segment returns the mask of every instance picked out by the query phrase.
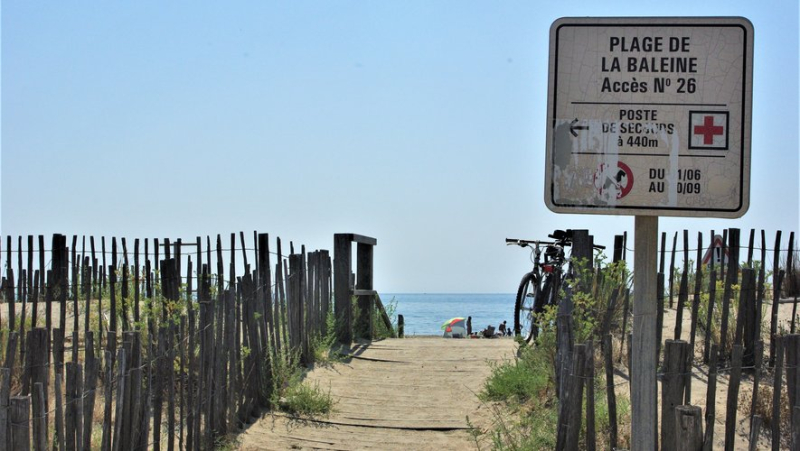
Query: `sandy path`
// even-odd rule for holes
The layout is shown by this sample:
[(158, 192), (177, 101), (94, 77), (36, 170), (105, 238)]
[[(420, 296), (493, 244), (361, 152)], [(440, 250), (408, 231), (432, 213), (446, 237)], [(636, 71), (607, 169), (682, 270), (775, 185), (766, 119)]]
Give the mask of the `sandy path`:
[(313, 369), (307, 376), (307, 383), (318, 384), (321, 389), (330, 391), (336, 402), (334, 413), (327, 417), (304, 421), (290, 419), (280, 414), (268, 414), (241, 434), (242, 449), (416, 449), (475, 449), (468, 431), (467, 415), (472, 425), (486, 427), (493, 418), (476, 397), (491, 369), (488, 363), (513, 358), (517, 346), (512, 339), (449, 340), (438, 338), (385, 339), (356, 350), (356, 357), (347, 362)]

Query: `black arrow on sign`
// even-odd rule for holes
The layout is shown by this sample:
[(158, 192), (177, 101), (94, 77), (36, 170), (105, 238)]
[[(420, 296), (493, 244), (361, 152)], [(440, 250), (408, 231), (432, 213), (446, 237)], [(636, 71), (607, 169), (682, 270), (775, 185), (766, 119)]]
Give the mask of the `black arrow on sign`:
[(588, 126), (582, 125), (579, 126), (575, 124), (579, 121), (576, 117), (571, 123), (570, 126), (570, 132), (573, 136), (577, 137), (578, 135), (576, 131), (574, 130), (588, 130), (589, 128)]

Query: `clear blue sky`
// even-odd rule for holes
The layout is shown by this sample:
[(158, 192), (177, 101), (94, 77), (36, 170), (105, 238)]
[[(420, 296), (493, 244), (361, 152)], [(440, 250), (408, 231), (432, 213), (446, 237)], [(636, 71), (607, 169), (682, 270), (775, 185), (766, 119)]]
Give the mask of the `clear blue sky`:
[(600, 2), (481, 1), (103, 2), (2, 2), (2, 205), (0, 225), (2, 235), (52, 234), (182, 238), (258, 230), (316, 248), (331, 248), (333, 232), (353, 232), (377, 237), (375, 287), (381, 292), (512, 292), (529, 264), (527, 251), (504, 247), (504, 237), (542, 238), (555, 228), (589, 228), (600, 243), (612, 245), (614, 233), (633, 232), (633, 217), (556, 215), (545, 208), (543, 194), (549, 26), (561, 16), (745, 16), (755, 27), (751, 208), (738, 220), (661, 218), (661, 231), (722, 229), (728, 227), (766, 229), (771, 243), (777, 229), (800, 231), (798, 173), (798, 1), (747, 0)]

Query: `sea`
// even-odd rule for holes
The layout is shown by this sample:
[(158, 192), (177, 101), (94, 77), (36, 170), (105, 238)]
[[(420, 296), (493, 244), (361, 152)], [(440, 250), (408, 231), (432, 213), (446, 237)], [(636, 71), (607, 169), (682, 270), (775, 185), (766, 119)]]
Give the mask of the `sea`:
[(506, 321), (508, 326), (513, 328), (513, 318), (515, 298), (515, 294), (450, 294), (408, 293), (380, 293), (381, 299), (384, 305), (393, 305), (395, 309), (394, 315), (404, 315), (404, 333), (408, 336), (424, 336), (429, 335), (440, 336), (444, 333), (441, 327), (444, 322), (455, 317), (472, 317), (472, 325), (473, 331), (480, 331), (491, 325), (497, 329), (500, 323)]

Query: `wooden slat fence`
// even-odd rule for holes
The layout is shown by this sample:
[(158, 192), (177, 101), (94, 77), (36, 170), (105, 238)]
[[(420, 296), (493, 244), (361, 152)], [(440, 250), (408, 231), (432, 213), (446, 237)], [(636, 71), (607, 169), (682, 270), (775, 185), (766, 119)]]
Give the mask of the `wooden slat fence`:
[[(800, 449), (800, 418), (794, 418), (800, 410), (800, 334), (796, 333), (798, 296), (800, 289), (793, 231), (786, 242), (778, 230), (773, 246), (768, 246), (766, 233), (761, 230), (759, 247), (756, 231), (751, 231), (745, 248), (740, 245), (741, 235), (738, 229), (723, 230), (720, 249), (712, 251), (710, 261), (703, 262), (707, 250), (717, 235), (713, 230), (706, 240), (700, 232), (695, 244), (691, 243), (688, 230), (682, 233), (683, 246), (679, 248), (679, 232), (674, 233), (671, 250), (667, 248), (667, 234), (662, 232), (658, 281), (659, 327), (663, 322), (664, 309), (675, 307), (676, 326), (656, 350), (662, 398), (658, 400), (662, 429), (658, 435), (661, 449), (710, 450), (724, 442), (725, 449), (735, 449), (737, 419), (749, 411), (749, 448), (755, 450), (760, 437), (772, 442), (772, 449)], [(555, 358), (556, 388), (560, 402), (557, 449), (574, 449), (578, 445), (594, 450), (595, 422), (582, 414), (593, 411), (594, 398), (587, 387), (604, 389), (610, 411), (617, 411), (615, 387), (620, 381), (613, 364), (625, 349), (630, 311), (627, 301), (631, 289), (627, 279), (603, 291), (597, 291), (598, 281), (605, 283), (610, 280), (596, 269), (592, 288), (583, 283), (566, 289), (559, 305), (557, 335), (560, 345)], [(608, 297), (599, 300), (596, 318), (605, 318), (587, 343), (576, 343), (572, 297), (580, 292)], [(691, 406), (693, 379), (698, 374), (707, 379), (705, 406)], [(727, 407), (722, 413), (716, 407), (717, 379), (727, 375)], [(603, 385), (586, 361), (595, 362), (592, 341), (601, 342)], [(615, 416), (605, 444), (618, 450), (618, 430)], [(589, 239), (582, 249), (576, 239), (572, 255), (584, 255), (591, 249), (592, 237), (581, 231)], [(620, 247), (623, 237), (618, 235), (614, 247), (614, 261), (624, 258)], [(744, 377), (752, 383), (753, 389), (745, 399), (741, 390)], [(714, 424), (719, 421), (725, 424), (724, 437), (714, 435)], [(628, 368), (634, 348), (628, 341)], [(666, 256), (670, 257), (669, 274), (664, 274)], [(587, 392), (586, 407), (576, 398)], [(689, 328), (683, 327), (683, 318), (688, 315)], [(623, 343), (614, 347), (612, 336)], [(758, 408), (771, 402), (771, 409)], [(577, 433), (585, 430), (579, 443)]]
[(133, 449), (211, 449), (219, 438), (236, 431), (272, 405), (273, 381), (281, 367), (312, 360), (313, 341), (328, 334), (326, 319), (332, 308), (331, 256), (327, 250), (284, 255), (279, 237), (272, 252), (269, 235), (255, 233), (249, 248), (242, 231), (238, 245), (233, 233), (226, 249), (219, 234), (213, 247), (210, 237), (193, 241), (146, 239), (142, 241), (112, 238), (110, 251), (106, 251), (106, 238), (95, 239), (73, 236), (69, 248), (67, 236), (55, 234), (46, 250), (44, 236), (19, 238), (15, 247), (11, 236), (6, 237), (5, 262), (0, 290), (4, 308), (0, 316), (0, 449), (126, 450)]

